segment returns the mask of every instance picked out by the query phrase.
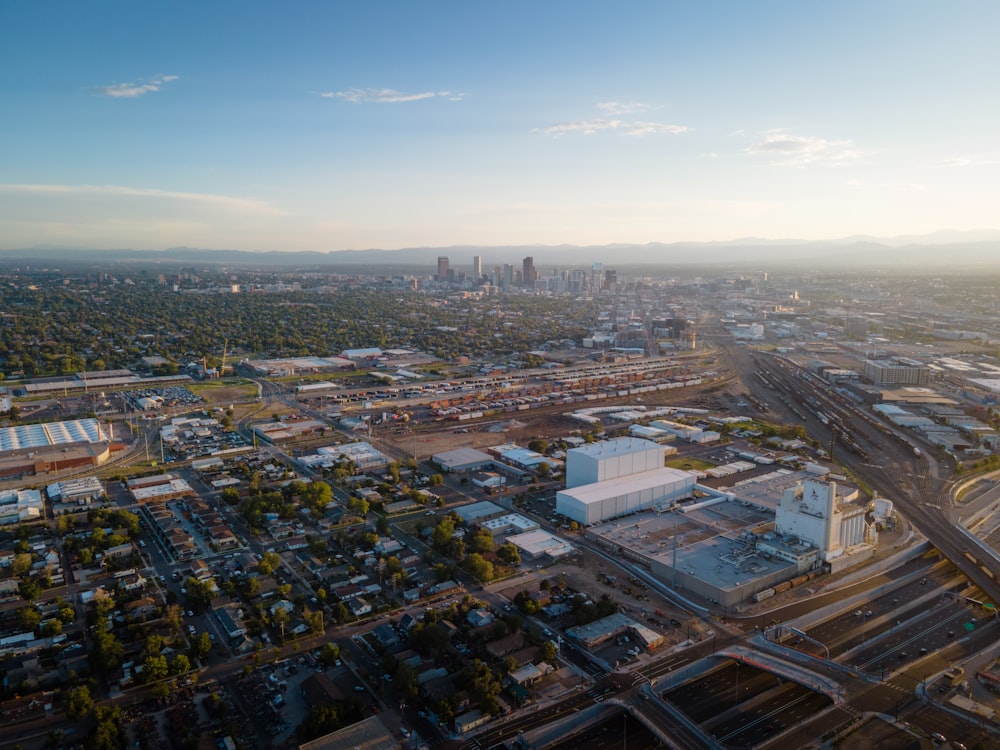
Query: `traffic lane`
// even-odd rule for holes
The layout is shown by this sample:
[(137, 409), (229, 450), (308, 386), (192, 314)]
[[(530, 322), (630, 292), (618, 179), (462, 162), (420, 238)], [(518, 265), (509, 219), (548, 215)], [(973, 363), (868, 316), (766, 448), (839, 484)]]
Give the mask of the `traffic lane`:
[(777, 694), (750, 706), (737, 709), (735, 714), (724, 714), (720, 721), (704, 728), (726, 745), (753, 747), (801, 721), (804, 716), (811, 715), (833, 704), (829, 698), (798, 685), (786, 683)]

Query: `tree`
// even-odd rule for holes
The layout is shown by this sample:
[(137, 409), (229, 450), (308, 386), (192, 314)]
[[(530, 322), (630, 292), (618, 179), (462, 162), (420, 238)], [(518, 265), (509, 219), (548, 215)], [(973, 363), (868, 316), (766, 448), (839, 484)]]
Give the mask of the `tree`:
[(536, 466), (536, 471), (539, 476), (543, 478), (547, 478), (551, 473), (551, 465), (547, 462), (543, 461)]
[(190, 644), (189, 651), (192, 657), (200, 661), (204, 659), (209, 654), (212, 645), (210, 635), (206, 632), (202, 632), (190, 640)]
[(26, 631), (35, 629), (41, 623), (41, 615), (34, 606), (27, 606), (22, 608), (18, 612), (18, 620), (20, 627)]
[(324, 629), (324, 619), (322, 611), (312, 611), (306, 608), (303, 612), (303, 620), (312, 633), (321, 633)]
[(442, 554), (446, 554), (449, 552), (455, 530), (455, 521), (449, 515), (439, 520), (432, 533), (432, 545), (436, 551)]
[(536, 452), (540, 454), (545, 454), (549, 448), (549, 444), (547, 440), (539, 438), (529, 441), (527, 445), (528, 449)]
[(492, 552), (495, 547), (493, 536), (487, 528), (483, 527), (477, 527), (471, 535), (467, 535), (467, 548), (470, 552), (483, 554)]
[(186, 655), (178, 652), (170, 662), (170, 674), (175, 675), (183, 674), (191, 670), (191, 665), (190, 661)]
[(340, 657), (340, 647), (334, 643), (326, 643), (319, 649), (318, 658), (321, 663), (328, 668), (334, 666), (336, 662)]
[(487, 582), (493, 578), (494, 574), (494, 567), (492, 563), (488, 561), (479, 553), (471, 553), (465, 557), (464, 564), (465, 568), (475, 579), (481, 583)]
[(94, 702), (89, 689), (86, 685), (81, 685), (72, 689), (67, 693), (66, 700), (66, 710), (71, 719), (80, 719), (89, 714), (94, 705)]
[(15, 555), (11, 568), (13, 577), (19, 578), (27, 573), (31, 569), (32, 563), (31, 553), (24, 553), (20, 553)]
[(545, 640), (541, 646), (541, 656), (542, 660), (551, 663), (555, 663), (557, 656), (557, 649), (554, 643), (549, 640)]
[(168, 662), (166, 657), (162, 655), (154, 655), (147, 657), (144, 663), (142, 675), (145, 682), (152, 682), (163, 679), (168, 676), (170, 672)]
[(443, 484), (444, 479), (442, 475), (438, 473), (431, 475), (428, 480), (430, 486), (434, 487), (439, 486)]
[(258, 572), (262, 575), (270, 575), (281, 566), (282, 562), (280, 555), (272, 551), (267, 551), (262, 555), (261, 559), (258, 563)]
[(41, 587), (37, 581), (31, 578), (22, 578), (18, 586), (19, 593), (22, 598), (28, 601), (34, 601), (41, 593)]
[(354, 496), (352, 496), (347, 503), (348, 510), (359, 517), (364, 518), (368, 513), (370, 509), (369, 503), (366, 499)]
[(511, 543), (506, 543), (497, 548), (497, 558), (508, 565), (515, 566), (520, 565), (521, 559), (519, 551), (515, 545)]

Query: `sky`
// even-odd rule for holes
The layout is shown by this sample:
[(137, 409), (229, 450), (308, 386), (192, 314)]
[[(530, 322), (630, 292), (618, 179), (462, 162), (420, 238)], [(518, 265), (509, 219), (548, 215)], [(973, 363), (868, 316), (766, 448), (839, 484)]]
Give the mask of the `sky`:
[(991, 0), (724, 1), (463, 0), (242, 2), (103, 2), (3, 0), (0, 11), (0, 250), (47, 246), (88, 249), (196, 247), (254, 250), (328, 250), (433, 246), (727, 241), (745, 237), (818, 239), (1000, 229), (1000, 43), (1000, 3)]

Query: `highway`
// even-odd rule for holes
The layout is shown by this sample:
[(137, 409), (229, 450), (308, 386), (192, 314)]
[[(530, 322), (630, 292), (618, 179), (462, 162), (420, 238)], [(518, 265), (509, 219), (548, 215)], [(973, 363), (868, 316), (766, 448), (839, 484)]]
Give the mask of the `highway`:
[(806, 415), (806, 428), (811, 435), (832, 435), (830, 428), (815, 415), (821, 414), (843, 426), (837, 439), (853, 436), (861, 451), (840, 450), (837, 458), (884, 497), (892, 500), (906, 519), (994, 603), (1000, 602), (1000, 585), (995, 578), (1000, 566), (987, 570), (966, 556), (967, 552), (993, 566), (995, 554), (978, 539), (970, 538), (955, 527), (957, 521), (949, 503), (953, 481), (938, 475), (951, 470), (951, 463), (939, 464), (925, 444), (916, 456), (913, 436), (904, 434), (885, 423), (880, 423), (811, 374), (786, 360), (748, 351), (739, 347), (727, 347), (726, 351), (748, 389), (764, 401), (775, 401), (775, 389), (767, 387), (756, 373), (765, 372), (772, 383), (785, 386), (790, 408)]

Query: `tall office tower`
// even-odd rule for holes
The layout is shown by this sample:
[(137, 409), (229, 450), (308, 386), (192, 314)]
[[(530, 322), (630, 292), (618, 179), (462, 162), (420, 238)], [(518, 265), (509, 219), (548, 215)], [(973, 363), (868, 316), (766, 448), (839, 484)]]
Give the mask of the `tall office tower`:
[(510, 264), (505, 264), (503, 270), (503, 286), (508, 289), (514, 285), (514, 267)]
[(494, 267), (491, 277), (491, 282), (494, 287), (500, 287), (503, 281), (503, 272), (502, 267), (498, 265)]
[(437, 260), (437, 281), (448, 281), (449, 263), (448, 256), (439, 256)]
[(473, 257), (473, 277), (475, 281), (479, 281), (482, 277), (483, 273), (482, 261), (482, 257), (477, 255)]
[(534, 267), (532, 256), (528, 256), (523, 259), (522, 280), (524, 286), (528, 287), (532, 287), (537, 278), (537, 274)]

